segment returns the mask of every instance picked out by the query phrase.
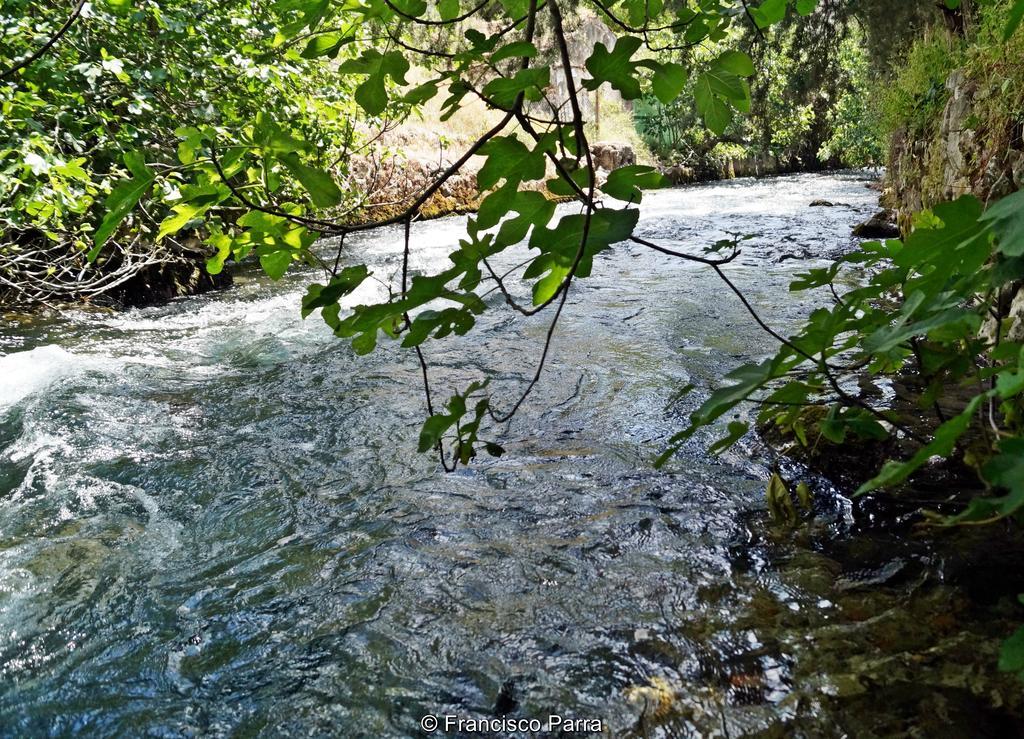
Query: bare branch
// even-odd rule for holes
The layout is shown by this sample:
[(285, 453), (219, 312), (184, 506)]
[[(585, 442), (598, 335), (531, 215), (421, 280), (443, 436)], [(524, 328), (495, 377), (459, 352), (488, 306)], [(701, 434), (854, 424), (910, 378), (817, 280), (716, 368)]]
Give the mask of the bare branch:
[(0, 71), (0, 81), (6, 80), (44, 55), (62, 38), (82, 13), (86, 0), (78, 0), (71, 14), (64, 23), (41, 47), (8, 70)]

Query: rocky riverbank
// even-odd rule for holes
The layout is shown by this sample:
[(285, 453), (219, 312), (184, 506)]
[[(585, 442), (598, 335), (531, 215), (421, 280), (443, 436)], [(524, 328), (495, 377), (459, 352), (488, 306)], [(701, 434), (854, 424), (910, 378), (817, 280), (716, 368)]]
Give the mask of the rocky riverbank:
[(966, 194), (973, 194), (984, 202), (992, 201), (1024, 187), (1024, 123), (1002, 113), (992, 102), (993, 91), (962, 69), (950, 74), (945, 84), (948, 100), (930, 136), (923, 137), (909, 130), (896, 131), (892, 139), (886, 193), (888, 204), (897, 212), (900, 225), (905, 229), (909, 227), (914, 214), (939, 202), (955, 199)]

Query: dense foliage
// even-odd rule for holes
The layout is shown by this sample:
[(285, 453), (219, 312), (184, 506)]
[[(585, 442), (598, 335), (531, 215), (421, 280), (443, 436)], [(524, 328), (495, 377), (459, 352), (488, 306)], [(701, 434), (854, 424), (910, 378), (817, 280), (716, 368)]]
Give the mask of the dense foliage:
[[(719, 46), (734, 44), (748, 50), (758, 71), (752, 82), (752, 105), (748, 115), (735, 120), (721, 136), (707, 131), (688, 103), (689, 94), (666, 106), (649, 95), (637, 104), (637, 123), (650, 146), (664, 160), (713, 169), (715, 161), (727, 157), (774, 157), (785, 168), (804, 169), (825, 166), (873, 167), (883, 163), (885, 131), (871, 92), (892, 74), (890, 66), (898, 58), (902, 68), (901, 50), (938, 19), (934, 2), (910, 0), (896, 4), (874, 0), (827, 0), (811, 15), (790, 14), (770, 29), (744, 28), (737, 38), (720, 42)], [(701, 47), (684, 53), (688, 58), (713, 55), (714, 51)]]
[[(633, 235), (643, 190), (664, 183), (651, 167), (624, 166), (598, 181), (578, 100), (580, 90), (608, 85), (629, 101), (647, 98), (667, 107), (687, 93), (706, 130), (720, 137), (755, 103), (748, 80), (756, 71), (750, 55), (733, 48), (784, 22), (791, 35), (776, 56), (789, 55), (815, 15), (842, 12), (843, 4), (818, 11), (813, 0), (655, 5), (640, 0), (589, 7), (618, 33), (615, 43), (592, 48), (582, 80), (573, 70), (566, 21), (558, 1), (514, 0), (463, 7), (458, 0), (349, 3), (292, 0), (264, 12), (244, 4), (207, 6), (162, 3), (133, 8), (112, 0), (104, 9), (77, 6), (84, 29), (49, 55), (5, 76), (8, 177), (3, 180), (17, 206), (7, 211), (7, 229), (39, 231), (102, 260), (112, 238), (162, 217), (147, 235), (160, 243), (201, 224), (213, 273), (252, 254), (275, 280), (297, 261), (322, 266), (328, 280), (309, 287), (303, 313), (316, 312), (360, 353), (370, 352), (384, 336), (416, 351), (423, 366), (429, 415), (421, 436), (421, 450), (438, 448), (447, 464), (467, 463), (481, 448), (500, 454), (498, 444), (480, 441), (485, 421), (501, 423), (515, 413), (541, 374), (550, 341), (573, 280), (589, 276), (596, 253), (624, 240), (708, 266), (731, 288), (722, 268), (736, 253), (680, 254)], [(871, 282), (815, 314), (804, 333), (786, 340), (773, 361), (738, 371), (743, 383), (715, 394), (680, 439), (763, 390), (762, 418), (789, 426), (806, 441), (804, 405), (830, 407), (813, 430), (840, 442), (849, 433), (878, 438), (901, 428), (891, 410), (875, 407), (844, 389), (844, 373), (865, 371), (891, 375), (905, 372), (909, 361), (929, 385), (923, 396), (931, 405), (949, 383), (982, 382), (992, 386), (965, 405), (970, 414), (1001, 399), (1006, 429), (1016, 418), (1002, 373), (1017, 371), (999, 329), (986, 344), (977, 330), (1017, 274), (1015, 200), (983, 213), (979, 204), (964, 200), (922, 215), (907, 244), (870, 245), (852, 259), (871, 268)], [(359, 217), (360, 203), (337, 180), (357, 128), (344, 103), (348, 89), (365, 120), (380, 126), (443, 93), (445, 117), (474, 97), (502, 114), (500, 120), (397, 215), (378, 221)], [(469, 332), (486, 305), (476, 290), (491, 281), (514, 310), (529, 316), (551, 307), (553, 318), (534, 378), (503, 412), (493, 403), (484, 378), (435, 407), (421, 345), (431, 339)], [(477, 154), (486, 160), (476, 179), (483, 200), (448, 268), (435, 275), (411, 274), (409, 229), (427, 198)], [(345, 235), (385, 224), (405, 224), (406, 242), (401, 274), (380, 302), (343, 309), (343, 299), (371, 276), (365, 265), (340, 266)], [(60, 17), (20, 5), (4, 22), (31, 40), (7, 55), (14, 60), (28, 54), (55, 28)], [(911, 463), (891, 467), (869, 487), (904, 479), (937, 451), (950, 454), (952, 437), (902, 429), (923, 444)], [(532, 286), (526, 305), (488, 260), (525, 243), (531, 251), (520, 277)], [(1006, 39), (1020, 21), (1021, 3), (991, 3)], [(533, 185), (543, 180), (549, 193), (578, 201), (581, 211), (556, 219), (554, 202)], [(830, 285), (844, 263), (801, 277), (799, 289)], [(841, 42), (835, 62), (860, 75), (867, 61)], [(551, 71), (561, 66), (569, 93), (564, 102), (550, 99)], [(333, 260), (312, 247), (321, 236), (339, 237)], [(427, 71), (425, 83), (408, 83), (413, 67)], [(989, 442), (990, 457), (1002, 448), (999, 432)], [(885, 297), (901, 307), (895, 325)], [(740, 438), (747, 425), (734, 423), (729, 438)], [(836, 128), (836, 135), (855, 142), (859, 134)], [(98, 227), (94, 217), (101, 195), (106, 199)], [(972, 424), (956, 420), (957, 438)], [(940, 430), (950, 421), (937, 409)], [(802, 378), (774, 386), (797, 371)]]
[(882, 130), (888, 132), (902, 130), (915, 137), (926, 139), (935, 133), (941, 122), (942, 112), (950, 93), (946, 83), (952, 71), (961, 70), (987, 89), (978, 117), (992, 118), (993, 125), (999, 125), (999, 118), (1019, 121), (1024, 104), (1024, 80), (1019, 73), (1024, 61), (1024, 44), (1019, 35), (1006, 36), (1008, 16), (1017, 9), (1010, 2), (982, 6), (970, 15), (970, 26), (961, 33), (952, 33), (939, 29), (931, 29), (909, 47), (899, 67), (880, 91), (877, 106)]
[[(77, 3), (69, 15), (68, 8), (18, 0), (5, 0), (0, 15), (0, 56), (4, 78), (0, 83), (0, 280), (8, 303), (100, 293), (147, 265), (175, 259), (191, 247), (187, 238), (170, 239), (154, 247), (159, 223), (175, 199), (188, 199), (177, 153), (182, 127), (249, 120), (264, 110), (286, 119), (342, 173), (343, 153), (354, 137), (347, 82), (301, 56), (276, 33), (278, 18), (273, 12), (250, 2), (117, 2)], [(70, 19), (63, 36), (30, 64), (10, 70), (44, 45)], [(85, 255), (102, 245), (107, 244), (98, 264), (89, 265)], [(135, 175), (131, 186), (123, 182), (128, 174)], [(180, 150), (187, 162), (187, 146)]]

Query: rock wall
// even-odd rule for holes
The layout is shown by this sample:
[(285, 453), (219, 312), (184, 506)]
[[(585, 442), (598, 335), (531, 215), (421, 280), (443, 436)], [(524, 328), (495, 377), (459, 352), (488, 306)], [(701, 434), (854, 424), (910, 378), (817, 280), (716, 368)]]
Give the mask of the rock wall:
[(931, 133), (923, 136), (906, 131), (897, 131), (892, 138), (885, 196), (886, 204), (896, 210), (901, 227), (907, 231), (914, 213), (965, 194), (973, 194), (985, 201), (996, 199), (1024, 187), (1024, 142), (1020, 124), (989, 113), (992, 108), (986, 90), (961, 69), (949, 75), (946, 85), (949, 96), (940, 121), (936, 122)]
[[(403, 156), (366, 156), (354, 158), (350, 166), (350, 186), (368, 194), (355, 218), (357, 222), (369, 223), (395, 216), (401, 213), (454, 162), (449, 154), (431, 158), (417, 153), (410, 153)], [(420, 208), (421, 218), (432, 218), (475, 210), (479, 205), (476, 177), (480, 163), (474, 161), (443, 184)]]
[[(573, 28), (568, 38), (573, 81), (578, 93), (578, 103), (585, 116), (589, 119), (597, 115), (598, 95), (605, 101), (612, 100), (624, 105), (626, 109), (632, 109), (632, 103), (623, 99), (620, 94), (608, 84), (602, 85), (598, 92), (591, 93), (584, 91), (583, 81), (591, 76), (584, 65), (590, 56), (599, 42), (611, 50), (616, 41), (616, 34), (597, 16), (583, 16), (579, 21), (578, 27)], [(546, 100), (530, 104), (531, 110), (543, 116), (549, 116), (566, 109), (569, 98), (567, 74), (561, 64), (551, 64), (550, 75), (551, 82)], [(550, 46), (546, 51), (554, 51)]]
[[(916, 136), (906, 131), (898, 131), (893, 137), (883, 203), (896, 211), (900, 228), (905, 233), (910, 230), (914, 213), (941, 202), (972, 194), (984, 202), (989, 202), (1024, 188), (1024, 124), (999, 111), (1001, 106), (993, 104), (992, 93), (961, 69), (949, 75), (946, 86), (949, 96), (941, 117), (930, 135)], [(1010, 341), (1024, 341), (1024, 286), (1018, 283), (1007, 291), (998, 306), (999, 316), (989, 318), (979, 334), (983, 339), (994, 341), (998, 330), (1009, 327), (1007, 337)]]

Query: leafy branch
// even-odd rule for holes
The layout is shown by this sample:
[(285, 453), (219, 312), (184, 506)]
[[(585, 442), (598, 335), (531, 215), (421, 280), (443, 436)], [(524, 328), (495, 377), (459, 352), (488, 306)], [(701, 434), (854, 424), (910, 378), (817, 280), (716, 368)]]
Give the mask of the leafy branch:
[[(664, 185), (664, 179), (650, 168), (632, 166), (616, 169), (602, 183), (590, 149), (562, 0), (482, 1), (464, 10), (459, 0), (395, 0), (338, 6), (311, 2), (291, 6), (295, 21), (282, 20), (281, 44), (306, 38), (305, 57), (346, 57), (337, 63), (340, 73), (356, 78), (355, 99), (370, 120), (382, 116), (393, 119), (436, 96), (447, 84), (444, 117), (455, 113), (469, 94), (502, 116), (396, 213), (382, 218), (362, 217), (359, 208), (338, 211), (344, 196), (329, 173), (316, 166), (316, 150), (299, 135), (264, 116), (246, 128), (208, 127), (185, 132), (189, 155), (198, 199), (177, 204), (160, 232), (170, 234), (197, 216), (213, 217), (234, 202), (249, 211), (233, 222), (215, 222), (210, 239), (216, 269), (228, 258), (243, 259), (254, 250), (268, 274), (277, 279), (295, 261), (321, 266), (327, 284), (312, 285), (303, 303), (303, 315), (318, 311), (337, 336), (351, 339), (357, 353), (371, 352), (382, 334), (415, 350), (421, 371), (428, 415), (421, 436), (421, 447), (437, 449), (447, 470), (469, 461), (480, 444), (486, 451), (500, 453), (498, 445), (480, 440), (482, 420), (505, 424), (515, 416), (541, 380), (574, 280), (590, 276), (597, 253), (629, 241), (669, 256), (709, 266), (730, 286), (722, 268), (737, 256), (711, 257), (678, 252), (633, 235), (643, 190)], [(428, 339), (469, 332), (486, 306), (475, 290), (484, 279), (492, 283), (513, 310), (525, 316), (553, 311), (535, 368), (505, 409), (499, 410), (481, 382), (453, 396), (443, 409), (436, 403), (422, 344)], [(641, 0), (626, 0), (615, 9), (599, 0), (592, 6), (623, 32), (611, 49), (599, 43), (586, 60), (586, 89), (609, 85), (631, 100), (649, 90), (666, 103), (680, 95), (692, 70), (640, 54), (655, 48), (651, 34), (684, 36), (680, 49), (723, 39), (739, 14), (727, 4), (679, 12)], [(432, 276), (411, 274), (412, 226), (428, 202), (478, 155), (486, 160), (477, 175), (481, 203), (447, 269)], [(365, 266), (342, 266), (346, 235), (391, 225), (403, 226), (400, 285), (384, 301), (342, 311), (339, 301), (370, 276)], [(693, 69), (699, 73), (696, 104), (713, 130), (723, 129), (735, 112), (749, 109), (750, 92), (745, 80), (756, 71), (744, 53), (731, 51)], [(532, 282), (532, 305), (523, 305), (491, 263), (495, 256), (522, 243), (535, 252), (520, 277)], [(446, 49), (420, 46), (412, 30), (417, 27), (462, 31), (465, 44)], [(547, 193), (576, 202), (581, 211), (556, 218), (555, 203), (533, 184), (554, 170), (543, 186)], [(414, 63), (433, 69), (433, 79), (407, 91), (406, 74)], [(566, 105), (550, 103), (551, 69), (558, 69), (566, 87)], [(325, 236), (339, 239), (332, 259), (320, 259), (311, 246)], [(360, 39), (335, 29), (366, 28)], [(620, 207), (603, 204), (604, 196), (625, 203)], [(124, 215), (112, 211), (108, 230)], [(381, 48), (367, 41), (382, 38)]]

